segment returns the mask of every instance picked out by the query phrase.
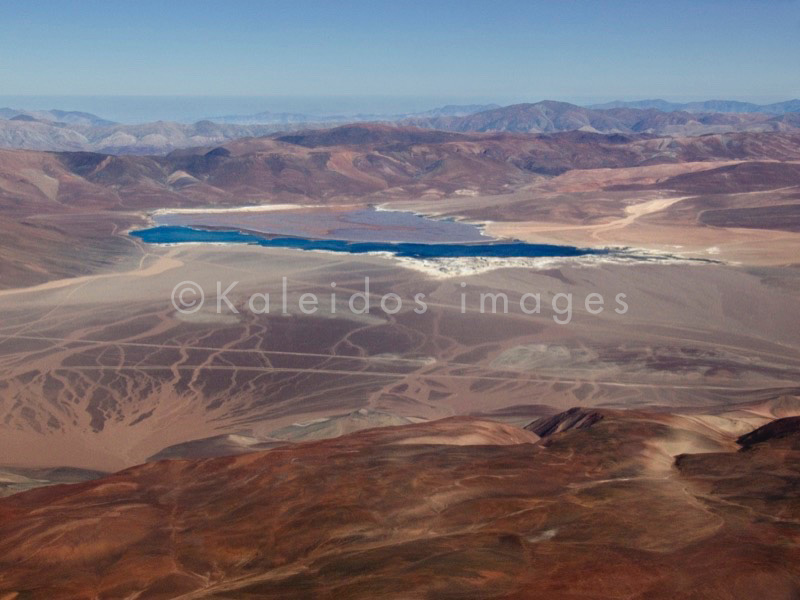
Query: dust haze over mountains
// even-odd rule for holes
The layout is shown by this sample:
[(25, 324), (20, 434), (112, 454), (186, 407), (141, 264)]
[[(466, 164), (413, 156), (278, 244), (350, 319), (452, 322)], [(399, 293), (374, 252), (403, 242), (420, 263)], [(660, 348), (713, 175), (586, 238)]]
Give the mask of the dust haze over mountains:
[(181, 148), (218, 144), (235, 139), (268, 135), (276, 132), (335, 126), (357, 122), (389, 123), (461, 132), (513, 132), (544, 133), (578, 130), (606, 133), (651, 133), (657, 135), (699, 135), (711, 133), (754, 131), (792, 131), (800, 128), (800, 101), (794, 100), (766, 105), (723, 100), (680, 104), (659, 100), (629, 101), (582, 107), (564, 102), (546, 101), (501, 107), (495, 104), (450, 105), (414, 113), (382, 114), (313, 114), (267, 111), (246, 115), (212, 116), (192, 124), (167, 121), (137, 124), (118, 124), (88, 113), (56, 110), (38, 111), (4, 108), (0, 109), (0, 147), (52, 151), (91, 151), (118, 154), (163, 154)]
[(177, 148), (217, 144), (239, 138), (263, 136), (271, 133), (324, 126), (328, 127), (355, 122), (395, 122), (412, 117), (421, 118), (456, 117), (498, 107), (494, 104), (474, 105), (449, 105), (414, 113), (384, 114), (312, 114), (265, 111), (248, 115), (210, 116), (194, 123), (160, 120), (155, 122), (134, 124), (115, 123), (87, 112), (55, 110), (29, 110), (0, 108), (0, 147), (40, 150), (65, 151), (83, 150), (122, 154), (155, 154), (168, 152)]

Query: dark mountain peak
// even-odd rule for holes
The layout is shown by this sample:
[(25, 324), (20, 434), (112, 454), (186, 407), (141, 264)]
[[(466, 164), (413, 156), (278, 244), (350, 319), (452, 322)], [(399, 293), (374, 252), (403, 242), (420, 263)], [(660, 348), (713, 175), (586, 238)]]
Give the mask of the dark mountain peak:
[(473, 116), (486, 115), (492, 113), (512, 114), (515, 113), (547, 112), (552, 112), (559, 113), (569, 111), (589, 112), (586, 109), (570, 103), (551, 100), (543, 100), (533, 103), (522, 103), (500, 107), (474, 114)]
[(795, 438), (800, 444), (800, 416), (782, 418), (772, 421), (737, 439), (737, 443), (741, 445), (746, 449), (770, 441), (788, 438)]
[(98, 153), (82, 152), (64, 152), (57, 155), (60, 162), (66, 167), (68, 171), (81, 176), (85, 176), (91, 173), (101, 165), (108, 157), (108, 155)]
[(551, 417), (544, 417), (536, 420), (526, 426), (525, 429), (534, 433), (541, 437), (547, 437), (565, 431), (588, 428), (605, 418), (605, 412), (601, 410), (579, 407), (574, 407), (568, 410)]
[(100, 117), (91, 113), (80, 111), (67, 111), (54, 109), (45, 112), (54, 120), (68, 124), (82, 125), (86, 125), (98, 127), (104, 127), (118, 124), (116, 122), (106, 119)]
[(529, 105), (531, 106), (536, 106), (555, 110), (576, 109), (583, 109), (579, 106), (571, 103), (561, 101), (551, 100), (543, 100)]
[(290, 135), (277, 136), (277, 141), (311, 148), (318, 147), (348, 145), (359, 145), (401, 143), (405, 144), (426, 143), (440, 143), (461, 138), (457, 134), (411, 127), (398, 127), (390, 125), (374, 124), (356, 124), (342, 126), (330, 129), (308, 131)]
[(220, 157), (226, 157), (231, 156), (231, 152), (226, 148), (221, 146), (211, 150), (204, 155), (209, 158)]

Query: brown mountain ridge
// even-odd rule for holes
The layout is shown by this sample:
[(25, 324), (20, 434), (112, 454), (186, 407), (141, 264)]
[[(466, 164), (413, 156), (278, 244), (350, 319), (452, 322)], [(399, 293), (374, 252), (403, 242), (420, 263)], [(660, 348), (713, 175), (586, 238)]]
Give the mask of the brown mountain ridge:
[(375, 598), (541, 598), (587, 599), (630, 598), (792, 598), (800, 592), (800, 538), (798, 534), (798, 429), (796, 419), (782, 419), (755, 431), (745, 449), (737, 450), (734, 436), (701, 419), (661, 413), (578, 409), (549, 419), (565, 424), (542, 438), (520, 428), (465, 417), (365, 431), (333, 439), (226, 458), (149, 463), (92, 482), (34, 490), (0, 500), (0, 590), (8, 598)]

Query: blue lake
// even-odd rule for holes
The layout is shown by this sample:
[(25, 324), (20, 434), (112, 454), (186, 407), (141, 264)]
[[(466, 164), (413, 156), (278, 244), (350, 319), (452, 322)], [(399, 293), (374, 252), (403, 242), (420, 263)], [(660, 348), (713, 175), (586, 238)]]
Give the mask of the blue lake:
[(167, 212), (154, 215), (155, 226), (183, 226), (205, 230), (227, 230), (248, 232), (258, 236), (298, 238), (320, 240), (341, 240), (353, 242), (466, 243), (493, 241), (477, 225), (444, 218), (431, 218), (411, 212), (378, 210), (373, 208), (325, 207), (276, 210), (192, 212)]
[(400, 257), (419, 258), (485, 257), (570, 257), (611, 254), (611, 250), (527, 243), (519, 241), (509, 241), (429, 243), (407, 242), (354, 241), (330, 239), (316, 239), (297, 237), (274, 237), (235, 230), (199, 229), (186, 226), (165, 225), (132, 232), (131, 235), (151, 244), (167, 244), (193, 242), (218, 243), (238, 243), (280, 248), (292, 248), (302, 250), (319, 250), (358, 254), (377, 252), (388, 252)]

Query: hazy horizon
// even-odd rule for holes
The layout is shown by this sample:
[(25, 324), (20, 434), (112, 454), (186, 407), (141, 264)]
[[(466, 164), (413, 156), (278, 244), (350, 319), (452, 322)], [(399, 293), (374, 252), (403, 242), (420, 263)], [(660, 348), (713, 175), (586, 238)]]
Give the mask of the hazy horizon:
[(672, 102), (690, 102), (710, 100), (729, 100), (766, 104), (794, 99), (787, 97), (765, 96), (733, 96), (729, 97), (653, 95), (577, 97), (568, 98), (547, 96), (528, 98), (458, 97), (365, 96), (230, 96), (194, 95), (0, 95), (0, 107), (21, 110), (62, 110), (87, 112), (106, 119), (127, 124), (159, 121), (193, 122), (204, 119), (235, 115), (249, 115), (265, 111), (274, 112), (299, 113), (315, 116), (391, 115), (426, 111), (447, 105), (492, 104), (506, 105), (547, 100), (567, 102), (582, 106), (613, 101), (630, 101), (660, 99)]

